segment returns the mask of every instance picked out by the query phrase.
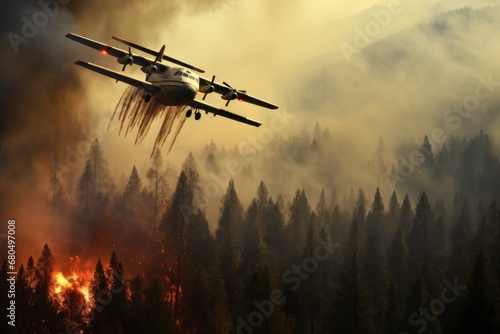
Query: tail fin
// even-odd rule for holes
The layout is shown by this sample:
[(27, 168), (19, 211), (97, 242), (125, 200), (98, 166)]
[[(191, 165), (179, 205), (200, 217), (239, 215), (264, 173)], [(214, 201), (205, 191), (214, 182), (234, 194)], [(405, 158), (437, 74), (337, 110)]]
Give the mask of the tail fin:
[(165, 45), (163, 45), (160, 50), (155, 60), (155, 64), (157, 62), (161, 62), (161, 61), (163, 58), (165, 47)]

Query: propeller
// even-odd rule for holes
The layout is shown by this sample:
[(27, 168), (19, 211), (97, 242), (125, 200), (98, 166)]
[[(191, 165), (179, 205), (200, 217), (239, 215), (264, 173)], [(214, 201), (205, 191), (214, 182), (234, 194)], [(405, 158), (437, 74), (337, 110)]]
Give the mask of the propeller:
[[(212, 88), (213, 86), (213, 84), (215, 79), (215, 75), (213, 75), (210, 85)], [(207, 91), (204, 95), (202, 99), (203, 100), (205, 100), (206, 97), (209, 92), (210, 92), (212, 91)]]
[[(125, 62), (123, 66), (122, 71), (125, 71), (127, 65), (132, 65), (129, 62)], [(129, 45), (128, 52), (129, 57), (132, 57), (131, 47)]]
[[(128, 52), (128, 58), (125, 59), (125, 56), (117, 60), (120, 63), (124, 62), (123, 63), (122, 72), (125, 71), (127, 65), (132, 65), (133, 63), (133, 60), (132, 61), (132, 62), (128, 62), (131, 61), (129, 60), (134, 58), (131, 57), (133, 56), (131, 51), (131, 47), (129, 45)], [(117, 84), (118, 80), (118, 78), (116, 81)]]
[[(223, 84), (232, 90), (232, 92), (238, 94), (236, 93), (241, 93), (246, 94), (246, 90), (239, 90), (235, 89), (230, 85), (226, 82), (224, 80)], [(225, 105), (227, 107), (228, 105), (231, 100), (232, 99), (228, 99)]]
[[(153, 69), (154, 67), (155, 69), (157, 61), (158, 62), (162, 62), (160, 61), (162, 60), (165, 48), (165, 45), (163, 45), (160, 50), (152, 65)], [(153, 72), (154, 71), (152, 71), (148, 73), (146, 77), (146, 81), (147, 81)]]

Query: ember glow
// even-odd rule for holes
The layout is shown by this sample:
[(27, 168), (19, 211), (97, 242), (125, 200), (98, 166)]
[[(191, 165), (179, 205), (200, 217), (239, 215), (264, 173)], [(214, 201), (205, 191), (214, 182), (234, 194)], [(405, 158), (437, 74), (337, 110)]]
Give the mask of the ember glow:
[(81, 293), (87, 304), (90, 302), (89, 287), (93, 272), (92, 267), (92, 261), (88, 260), (83, 260), (81, 256), (77, 255), (72, 255), (67, 262), (68, 267), (67, 271), (71, 274), (65, 274), (63, 269), (55, 272), (55, 282), (54, 291), (60, 301), (64, 299), (63, 296), (64, 292), (70, 289), (74, 289)]
[(62, 272), (57, 272), (55, 276), (55, 281), (56, 279), (54, 291), (57, 296), (61, 299), (61, 295), (68, 289), (75, 289), (79, 291), (84, 297), (87, 304), (90, 302), (89, 291), (90, 278), (74, 272), (66, 277)]

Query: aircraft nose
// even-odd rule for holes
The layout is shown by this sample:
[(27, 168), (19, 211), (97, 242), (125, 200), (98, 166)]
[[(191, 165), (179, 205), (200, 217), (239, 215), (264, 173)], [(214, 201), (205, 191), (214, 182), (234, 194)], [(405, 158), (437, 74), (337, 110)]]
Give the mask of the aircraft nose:
[(187, 95), (188, 95), (190, 100), (193, 100), (195, 97), (197, 93), (197, 90), (193, 87), (190, 85), (188, 85), (189, 90), (188, 91)]

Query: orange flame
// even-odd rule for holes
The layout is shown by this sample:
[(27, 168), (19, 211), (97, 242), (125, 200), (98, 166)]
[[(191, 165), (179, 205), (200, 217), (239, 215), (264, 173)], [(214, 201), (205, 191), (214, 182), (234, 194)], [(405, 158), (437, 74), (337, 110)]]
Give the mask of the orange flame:
[(60, 294), (63, 290), (64, 289), (70, 288), (72, 285), (64, 276), (61, 272), (58, 272), (56, 275), (56, 283), (55, 292), (56, 294)]
[(89, 303), (90, 299), (89, 293), (89, 289), (90, 279), (86, 279), (80, 275), (75, 272), (68, 276), (64, 276), (63, 272), (57, 272), (56, 275), (56, 279), (54, 291), (58, 295), (59, 295), (68, 289), (76, 288), (83, 296), (86, 302)]

